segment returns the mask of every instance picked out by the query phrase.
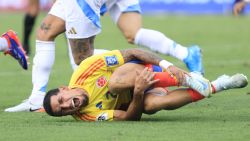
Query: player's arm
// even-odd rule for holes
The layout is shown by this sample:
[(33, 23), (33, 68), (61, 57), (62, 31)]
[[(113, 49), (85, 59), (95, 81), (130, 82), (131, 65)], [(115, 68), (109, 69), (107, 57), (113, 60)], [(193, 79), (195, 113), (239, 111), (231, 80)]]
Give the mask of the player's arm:
[(137, 72), (137, 74), (135, 82), (133, 98), (127, 110), (128, 111), (115, 110), (114, 113), (114, 120), (132, 120), (136, 121), (141, 119), (141, 117), (144, 107), (144, 91), (152, 85), (157, 82), (159, 81), (157, 80), (153, 80), (155, 73), (149, 71), (148, 68), (145, 68), (141, 73)]
[(174, 69), (178, 69), (177, 68), (173, 66), (173, 64), (165, 60), (164, 60), (154, 53), (140, 49), (125, 49), (127, 50), (122, 50), (120, 51), (123, 57), (125, 63), (130, 61), (133, 60), (140, 60), (144, 62), (145, 63), (156, 65), (158, 65), (164, 69), (169, 70), (170, 68), (174, 70)]
[(125, 49), (127, 50), (122, 50), (120, 51), (124, 59), (124, 61), (125, 63), (135, 59), (140, 60), (144, 62), (149, 64), (158, 65), (162, 68), (168, 71), (169, 72), (179, 80), (181, 80), (186, 77), (184, 76), (188, 73), (187, 72), (177, 67), (176, 67), (171, 63), (161, 58), (157, 55), (154, 53), (139, 49)]
[[(140, 49), (126, 49), (124, 50), (120, 50), (121, 53), (123, 57), (125, 63), (128, 62), (132, 60), (140, 60), (146, 63), (157, 65), (159, 65), (159, 64), (163, 59), (158, 56), (155, 54), (151, 52)], [(171, 65), (173, 64), (169, 62), (169, 65)]]

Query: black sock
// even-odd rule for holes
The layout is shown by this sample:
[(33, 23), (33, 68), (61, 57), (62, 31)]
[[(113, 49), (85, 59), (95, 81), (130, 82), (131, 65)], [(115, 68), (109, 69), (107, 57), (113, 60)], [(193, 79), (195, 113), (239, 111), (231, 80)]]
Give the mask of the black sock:
[(33, 27), (35, 23), (36, 16), (32, 16), (28, 14), (26, 14), (24, 18), (24, 29), (23, 33), (24, 31), (23, 36), (23, 45), (24, 49), (28, 55), (30, 53), (29, 40), (30, 35), (32, 31)]

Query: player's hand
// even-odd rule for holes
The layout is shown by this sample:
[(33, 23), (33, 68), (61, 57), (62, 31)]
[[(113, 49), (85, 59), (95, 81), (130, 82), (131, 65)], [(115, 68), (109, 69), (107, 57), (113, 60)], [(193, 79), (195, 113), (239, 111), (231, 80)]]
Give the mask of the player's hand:
[(238, 16), (241, 11), (242, 13), (242, 11), (245, 7), (247, 3), (243, 1), (242, 1), (235, 3), (233, 7), (233, 14), (236, 16)]
[(137, 76), (136, 74), (136, 76), (134, 90), (134, 94), (144, 94), (144, 91), (148, 88), (154, 84), (159, 81), (159, 79), (155, 80), (153, 80), (153, 79), (155, 75), (155, 73), (150, 71), (149, 70), (147, 67), (141, 72), (136, 71)]
[(186, 75), (189, 75), (189, 73), (175, 66), (169, 66), (167, 69), (167, 71), (173, 76), (171, 77), (176, 77), (177, 81), (178, 79), (179, 85), (183, 85), (184, 84), (186, 80), (185, 79)]

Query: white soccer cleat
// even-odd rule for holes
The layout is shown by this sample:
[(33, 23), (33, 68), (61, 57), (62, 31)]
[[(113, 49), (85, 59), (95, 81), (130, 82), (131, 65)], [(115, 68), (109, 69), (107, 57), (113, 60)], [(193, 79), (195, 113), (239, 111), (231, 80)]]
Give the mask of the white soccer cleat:
[(187, 74), (186, 79), (186, 86), (191, 88), (198, 92), (202, 95), (206, 97), (209, 97), (212, 93), (212, 89), (210, 81), (206, 79), (200, 74), (193, 72), (191, 72), (189, 77)]
[(5, 112), (42, 112), (43, 109), (42, 106), (38, 106), (31, 104), (28, 100), (24, 100), (22, 103), (16, 106), (9, 108), (5, 109)]
[(248, 80), (246, 76), (242, 74), (238, 74), (238, 73), (232, 76), (224, 75), (223, 75), (219, 77), (214, 81), (212, 83), (216, 90), (216, 92), (218, 92), (224, 90), (239, 88), (242, 88), (247, 86), (248, 84)]

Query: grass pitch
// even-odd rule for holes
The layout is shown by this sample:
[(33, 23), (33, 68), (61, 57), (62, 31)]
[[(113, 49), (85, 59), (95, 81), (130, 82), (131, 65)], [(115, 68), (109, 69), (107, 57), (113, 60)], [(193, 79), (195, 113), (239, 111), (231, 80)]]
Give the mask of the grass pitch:
[[(250, 87), (238, 90), (233, 90), (224, 92), (205, 100), (195, 103), (189, 105), (174, 111), (162, 111), (150, 116), (144, 114), (141, 122), (100, 122), (94, 123), (84, 122), (76, 122), (71, 117), (57, 118), (50, 117), (42, 113), (4, 113), (4, 109), (19, 103), (30, 95), (32, 86), (31, 81), (31, 68), (27, 71), (22, 70), (14, 60), (1, 54), (0, 59), (1, 68), (0, 73), (0, 141), (44, 141), (42, 140), (53, 141), (57, 140), (64, 141), (79, 141), (86, 140), (93, 141), (97, 140), (120, 141), (150, 141), (154, 140), (165, 141), (193, 141), (197, 140), (204, 141), (248, 141), (250, 137)], [(212, 80), (222, 74), (233, 74), (238, 72), (243, 73), (250, 77), (250, 37), (250, 29), (249, 25), (250, 21), (250, 17), (242, 17), (236, 18), (229, 16), (177, 16), (164, 15), (160, 16), (144, 16), (144, 26), (161, 31), (169, 37), (182, 44), (188, 46), (194, 44), (198, 44), (202, 48), (206, 77)], [(63, 35), (56, 39), (56, 60), (48, 86), (49, 89), (62, 85), (67, 85), (72, 72), (67, 55), (67, 46)], [(102, 18), (103, 32), (97, 36), (95, 48), (118, 49), (133, 47), (133, 45), (128, 45), (120, 32), (107, 16)], [(0, 34), (11, 28), (15, 30), (19, 33), (19, 37), (22, 38), (22, 13), (0, 13)], [(182, 68), (186, 69), (183, 63), (175, 59), (161, 55), (163, 57), (173, 62)], [(35, 42), (35, 35), (33, 32), (31, 41), (32, 45), (32, 54), (30, 58), (31, 65), (35, 50), (34, 46)], [(37, 21), (37, 26), (45, 15), (43, 12)]]

